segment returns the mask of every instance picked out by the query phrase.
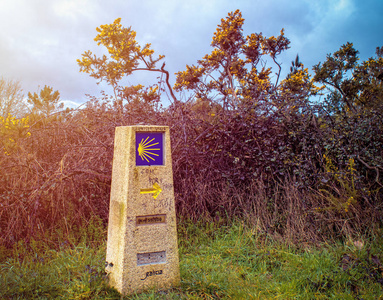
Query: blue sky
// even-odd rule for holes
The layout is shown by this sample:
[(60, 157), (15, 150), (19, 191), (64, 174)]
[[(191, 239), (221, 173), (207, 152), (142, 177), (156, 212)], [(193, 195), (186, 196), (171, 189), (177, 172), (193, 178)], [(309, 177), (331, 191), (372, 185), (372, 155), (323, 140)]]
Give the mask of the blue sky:
[[(286, 36), (291, 42), (290, 47), (280, 58), (284, 72), (288, 72), (292, 60), (299, 54), (301, 62), (311, 70), (313, 65), (325, 60), (327, 54), (338, 50), (341, 45), (352, 41), (362, 60), (375, 55), (376, 46), (383, 46), (383, 1), (379, 0), (289, 0), (191, 0), (187, 1), (171, 0), (108, 0), (0, 0), (0, 76), (19, 81), (25, 94), (37, 91), (47, 85), (59, 91), (62, 99), (74, 105), (83, 103), (86, 99), (85, 94), (99, 96), (102, 89), (108, 90), (106, 86), (96, 84), (96, 80), (80, 72), (76, 60), (87, 50), (101, 54), (101, 49), (93, 40), (96, 35), (95, 28), (103, 24), (108, 24), (120, 17), (123, 25), (136, 31), (139, 44), (151, 43), (156, 53), (165, 55), (166, 69), (172, 74), (185, 69), (186, 64), (191, 65), (211, 51), (210, 43), (214, 32), (221, 19), (226, 17), (229, 12), (240, 9), (245, 20), (243, 30), (246, 35), (255, 32), (262, 32), (265, 36), (278, 35), (283, 27)], [(123, 85), (142, 83), (155, 83), (155, 79), (143, 72), (123, 81)], [(171, 77), (171, 84), (175, 83), (175, 76)]]

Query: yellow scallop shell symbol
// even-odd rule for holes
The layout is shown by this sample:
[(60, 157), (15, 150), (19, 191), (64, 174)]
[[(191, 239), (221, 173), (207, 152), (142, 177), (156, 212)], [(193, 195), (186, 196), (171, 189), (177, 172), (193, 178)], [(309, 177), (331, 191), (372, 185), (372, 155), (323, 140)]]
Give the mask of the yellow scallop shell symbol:
[(138, 149), (138, 153), (142, 160), (149, 162), (149, 159), (154, 160), (153, 156), (158, 156), (160, 155), (153, 152), (151, 151), (158, 151), (161, 149), (157, 148), (152, 148), (155, 146), (160, 143), (156, 142), (157, 143), (152, 143), (154, 139), (154, 138), (149, 141), (146, 141), (150, 138), (148, 137), (144, 140), (143, 138), (139, 144)]

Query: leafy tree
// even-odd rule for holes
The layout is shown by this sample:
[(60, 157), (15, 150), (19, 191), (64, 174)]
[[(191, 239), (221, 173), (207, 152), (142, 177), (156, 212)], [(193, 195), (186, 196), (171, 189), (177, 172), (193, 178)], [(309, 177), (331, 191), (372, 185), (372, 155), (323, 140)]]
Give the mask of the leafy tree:
[(310, 97), (318, 94), (324, 87), (317, 87), (311, 77), (307, 68), (304, 68), (304, 64), (299, 61), (299, 57), (297, 54), (295, 61), (292, 62), (292, 66), (290, 68), (290, 72), (285, 79), (281, 81), (281, 83), (278, 87), (278, 94), (275, 98), (275, 102), (278, 109), (283, 110), (288, 107), (290, 111), (300, 111), (300, 112), (308, 106)]
[(358, 64), (359, 59), (357, 55), (359, 52), (355, 50), (351, 42), (341, 46), (341, 48), (333, 54), (327, 55), (327, 59), (323, 64), (319, 63), (313, 67), (315, 74), (314, 81), (324, 84), (329, 92), (325, 100), (324, 108), (327, 113), (327, 118), (331, 119), (332, 125), (335, 122), (341, 122), (346, 120), (353, 115), (357, 118), (361, 118), (364, 114), (381, 114), (383, 111), (383, 103), (382, 99), (383, 93), (383, 65), (382, 48), (377, 48), (375, 58), (371, 58)]
[(53, 92), (53, 87), (45, 86), (38, 95), (35, 91), (35, 93), (28, 93), (28, 103), (32, 105), (32, 113), (46, 117), (50, 116), (51, 114), (63, 109), (64, 105), (63, 103), (60, 103), (60, 94), (57, 90)]
[(157, 63), (163, 59), (163, 55), (154, 58), (154, 50), (152, 50), (150, 44), (146, 44), (142, 47), (136, 42), (136, 32), (130, 28), (126, 28), (121, 25), (121, 18), (117, 18), (112, 24), (102, 25), (96, 29), (98, 33), (94, 40), (100, 45), (104, 46), (108, 52), (108, 55), (103, 55), (99, 58), (90, 51), (86, 51), (77, 61), (81, 71), (89, 74), (100, 82), (105, 81), (113, 88), (114, 94), (114, 99), (117, 103), (121, 114), (123, 107), (123, 101), (134, 102), (141, 100), (148, 104), (152, 104), (159, 101), (159, 87), (155, 85), (145, 89), (143, 85), (131, 86), (122, 86), (121, 80), (126, 77), (137, 71), (144, 71), (157, 72), (165, 75), (165, 82), (168, 88), (173, 101), (177, 101), (169, 83), (169, 73), (164, 69), (165, 63), (158, 69)]
[[(289, 143), (289, 130), (283, 127), (281, 119), (286, 116), (278, 111), (282, 109), (278, 102), (288, 101), (287, 90), (290, 90), (289, 95), (294, 94), (293, 87), (297, 90), (315, 89), (307, 71), (301, 70), (289, 84), (280, 81), (281, 67), (277, 59), (278, 55), (289, 47), (289, 42), (282, 31), (278, 37), (265, 37), (261, 34), (252, 34), (245, 37), (242, 32), (244, 21), (239, 10), (228, 14), (227, 19), (222, 19), (213, 37), (211, 54), (205, 55), (196, 65), (186, 66), (186, 70), (177, 73), (176, 90), (188, 90), (193, 92), (195, 97), (188, 111), (189, 122), (188, 133), (189, 140), (184, 143), (183, 151), (175, 152), (180, 158), (177, 165), (177, 175), (181, 174), (180, 178), (187, 177), (204, 178), (205, 183), (213, 185), (220, 184), (246, 189), (255, 178), (262, 178), (268, 184), (272, 185), (275, 179), (285, 176), (300, 163), (291, 159), (294, 155), (292, 147)], [(271, 67), (266, 67), (266, 57), (275, 62), (277, 69), (276, 75), (273, 79)], [(302, 96), (307, 98), (309, 93), (302, 92)], [(279, 89), (283, 85), (286, 89)]]
[[(177, 78), (175, 86), (175, 90), (190, 90), (194, 92), (196, 97), (204, 100), (208, 99), (220, 103), (225, 110), (238, 108), (241, 104), (248, 102), (253, 103), (264, 98), (273, 91), (274, 87), (278, 85), (281, 67), (277, 60), (277, 56), (283, 51), (289, 48), (289, 41), (284, 35), (283, 29), (278, 37), (264, 37), (261, 32), (258, 34), (254, 33), (245, 37), (242, 31), (244, 20), (240, 11), (236, 10), (237, 11), (229, 13), (227, 18), (222, 20), (215, 33), (211, 44), (213, 51), (199, 60), (197, 65), (186, 66), (186, 71), (176, 72)], [(267, 68), (262, 58), (265, 55), (269, 55), (278, 67), (277, 77), (273, 85), (270, 77), (271, 71), (270, 67)], [(262, 61), (262, 68), (258, 67)]]
[(0, 81), (0, 150), (1, 148), (0, 154), (6, 154), (7, 156), (14, 152), (20, 148), (19, 140), (30, 136), (29, 127), (29, 117), (26, 117), (27, 107), (21, 87), (20, 82), (5, 79), (1, 76)]
[(323, 105), (321, 117), (324, 121), (321, 134), (325, 136), (324, 145), (326, 152), (326, 159), (332, 161), (339, 173), (347, 173), (350, 168), (350, 161), (355, 162), (353, 166), (355, 178), (351, 185), (358, 187), (359, 195), (358, 203), (362, 205), (370, 205), (372, 201), (369, 196), (372, 190), (383, 187), (379, 174), (383, 169), (383, 157), (381, 149), (383, 149), (383, 125), (382, 121), (383, 105), (382, 99), (383, 93), (383, 67), (382, 48), (377, 47), (376, 56), (358, 64), (358, 51), (353, 48), (353, 43), (347, 43), (333, 54), (329, 54), (325, 62), (314, 66), (315, 75), (313, 80), (325, 84), (329, 92)]
[(375, 58), (371, 58), (358, 64), (358, 51), (355, 50), (352, 43), (347, 43), (333, 54), (329, 54), (325, 62), (317, 64), (313, 68), (315, 72), (314, 80), (323, 84), (327, 87), (330, 93), (327, 98), (330, 110), (340, 112), (346, 110), (354, 113), (372, 109), (382, 110), (383, 82), (383, 55), (382, 51), (383, 47), (377, 49)]
[(21, 86), (19, 82), (11, 80), (8, 80), (0, 76), (0, 114), (3, 118), (7, 118), (9, 114), (16, 116), (21, 116), (26, 113), (26, 106), (22, 92)]
[(298, 70), (303, 68), (303, 64), (301, 63), (299, 59), (299, 56), (298, 53), (294, 61), (292, 61), (290, 69), (290, 73), (296, 73)]
[(353, 84), (357, 86), (358, 93), (357, 94), (356, 104), (366, 109), (373, 109), (378, 110), (382, 113), (383, 103), (383, 47), (377, 47), (376, 52), (376, 58), (370, 58), (362, 63), (356, 67), (353, 76)]

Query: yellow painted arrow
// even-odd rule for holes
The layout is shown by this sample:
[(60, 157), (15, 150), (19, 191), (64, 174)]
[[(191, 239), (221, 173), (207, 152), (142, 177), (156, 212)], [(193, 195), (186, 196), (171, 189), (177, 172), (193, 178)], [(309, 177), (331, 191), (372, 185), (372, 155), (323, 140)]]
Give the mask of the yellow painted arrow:
[(146, 194), (150, 193), (153, 194), (153, 198), (156, 199), (158, 195), (159, 195), (162, 190), (159, 185), (158, 183), (154, 183), (153, 186), (153, 188), (144, 189), (140, 189), (140, 194)]

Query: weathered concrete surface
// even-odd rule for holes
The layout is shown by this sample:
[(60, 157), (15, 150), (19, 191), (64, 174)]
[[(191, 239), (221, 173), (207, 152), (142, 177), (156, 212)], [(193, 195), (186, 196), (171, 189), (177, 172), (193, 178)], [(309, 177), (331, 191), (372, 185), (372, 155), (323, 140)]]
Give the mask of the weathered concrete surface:
[[(106, 260), (107, 264), (106, 269), (109, 279), (109, 284), (114, 287), (123, 295), (142, 291), (151, 287), (164, 288), (178, 285), (180, 281), (175, 209), (172, 166), (169, 129), (167, 126), (128, 126), (116, 128), (112, 177)], [(140, 150), (142, 155), (144, 138), (136, 142), (136, 133), (163, 133), (163, 165), (149, 166), (137, 166), (135, 158), (152, 163), (161, 153), (157, 140), (153, 140), (150, 136), (146, 141), (146, 156), (139, 156), (137, 143), (141, 143)]]

